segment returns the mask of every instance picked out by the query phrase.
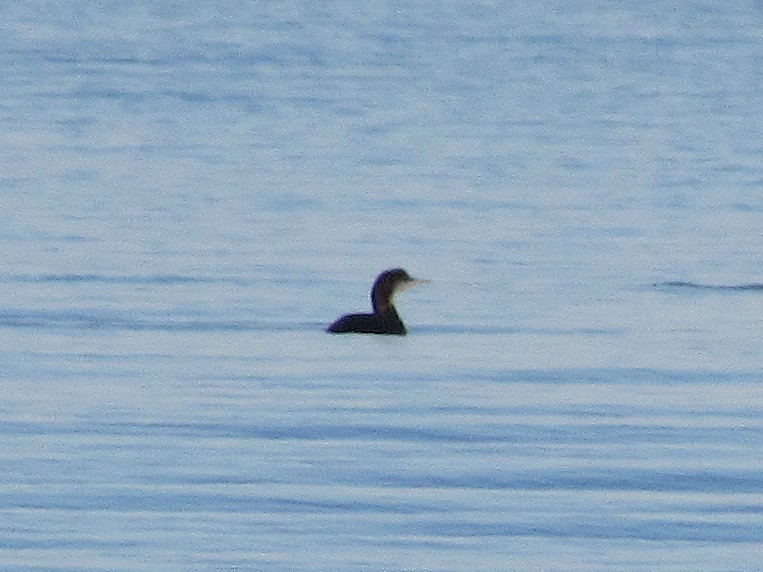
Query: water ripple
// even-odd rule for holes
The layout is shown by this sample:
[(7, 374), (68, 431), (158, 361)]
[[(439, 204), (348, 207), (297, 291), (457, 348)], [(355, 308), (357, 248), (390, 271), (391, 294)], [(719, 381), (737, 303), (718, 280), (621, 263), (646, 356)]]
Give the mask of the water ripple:
[(659, 289), (676, 289), (680, 288), (687, 289), (719, 291), (763, 291), (763, 283), (731, 284), (707, 284), (688, 281), (667, 281), (653, 284), (653, 286)]
[(165, 285), (197, 283), (232, 283), (244, 285), (249, 285), (250, 281), (237, 277), (218, 277), (190, 276), (170, 274), (148, 275), (120, 275), (64, 273), (62, 274), (20, 274), (5, 276), (3, 281), (8, 282), (33, 283), (91, 283)]
[(34, 328), (60, 330), (116, 330), (141, 331), (145, 330), (164, 331), (270, 331), (299, 330), (309, 327), (304, 324), (278, 324), (261, 321), (224, 319), (196, 319), (191, 317), (153, 316), (140, 316), (134, 317), (113, 313), (93, 311), (57, 311), (35, 310), (0, 310), (0, 328)]

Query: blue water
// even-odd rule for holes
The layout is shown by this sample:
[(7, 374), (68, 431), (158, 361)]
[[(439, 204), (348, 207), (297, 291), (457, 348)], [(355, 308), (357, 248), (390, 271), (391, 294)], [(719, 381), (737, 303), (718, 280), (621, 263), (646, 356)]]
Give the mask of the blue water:
[[(141, 570), (687, 570), (753, 570), (763, 567), (763, 334), (763, 84), (763, 5), (758, 2), (543, 2), (516, 7), (487, 2), (188, 4), (139, 1), (34, 7), (19, 2), (5, 7), (0, 22), (0, 349), (0, 569), (26, 571)], [(366, 310), (371, 282), (385, 268), (399, 266), (433, 283), (403, 293), (397, 304), (410, 333), (405, 337), (329, 336), (322, 329), (342, 313)]]

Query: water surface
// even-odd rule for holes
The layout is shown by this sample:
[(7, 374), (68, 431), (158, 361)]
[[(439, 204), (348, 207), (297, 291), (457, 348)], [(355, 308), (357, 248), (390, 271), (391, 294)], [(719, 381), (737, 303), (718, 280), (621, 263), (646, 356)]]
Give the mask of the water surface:
[[(763, 115), (760, 111), (761, 9), (754, 3), (543, 3), (510, 9), (489, 3), (357, 4), (266, 3), (244, 7), (221, 2), (190, 7), (135, 2), (38, 11), (9, 6), (1, 23), (0, 284), (0, 460), (0, 562), (9, 570), (749, 570), (760, 566), (763, 421), (761, 380)], [(322, 329), (339, 315), (368, 308), (368, 290), (379, 271), (399, 265), (433, 283), (401, 295), (398, 306), (411, 334), (403, 338), (327, 335)]]

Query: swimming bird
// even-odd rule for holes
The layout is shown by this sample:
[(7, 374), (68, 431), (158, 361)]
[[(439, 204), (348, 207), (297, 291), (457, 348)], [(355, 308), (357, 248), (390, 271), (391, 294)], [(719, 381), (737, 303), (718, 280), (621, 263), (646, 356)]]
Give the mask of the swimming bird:
[(410, 287), (421, 284), (429, 283), (429, 280), (412, 278), (404, 269), (397, 268), (384, 271), (377, 277), (371, 292), (371, 298), (373, 313), (348, 314), (341, 317), (328, 327), (327, 331), (333, 333), (363, 333), (397, 335), (406, 335), (406, 329), (395, 308), (393, 303), (395, 295)]

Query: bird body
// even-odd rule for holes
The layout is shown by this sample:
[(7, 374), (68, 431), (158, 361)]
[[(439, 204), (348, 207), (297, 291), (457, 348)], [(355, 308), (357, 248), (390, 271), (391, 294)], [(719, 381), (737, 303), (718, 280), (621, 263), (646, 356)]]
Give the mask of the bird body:
[(362, 333), (375, 334), (404, 335), (408, 332), (395, 310), (390, 313), (384, 314), (377, 314), (361, 313), (344, 315), (332, 324), (327, 330), (332, 333)]

